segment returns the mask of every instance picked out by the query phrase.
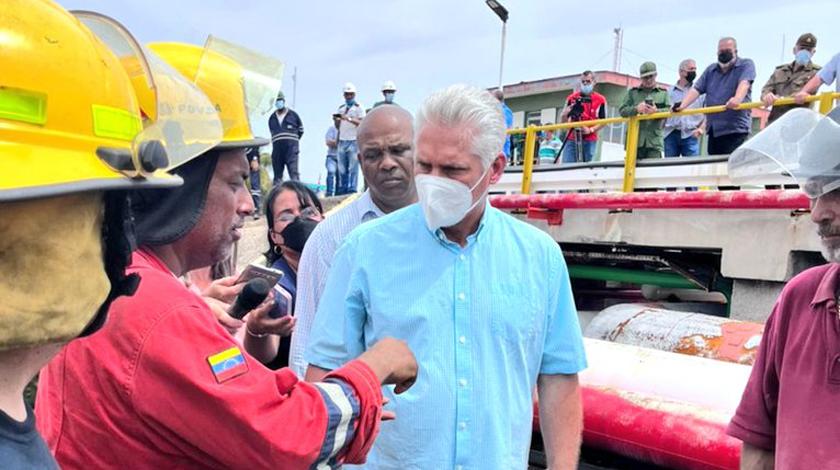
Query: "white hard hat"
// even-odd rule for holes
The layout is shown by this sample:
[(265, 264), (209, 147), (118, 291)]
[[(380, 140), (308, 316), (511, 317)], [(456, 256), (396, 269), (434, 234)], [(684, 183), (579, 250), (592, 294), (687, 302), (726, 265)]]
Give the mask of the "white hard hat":
[(792, 177), (809, 197), (814, 198), (818, 197), (840, 187), (840, 113), (840, 108), (835, 108), (829, 115), (825, 116), (806, 108), (796, 108), (789, 111), (733, 152), (729, 160), (729, 177), (734, 183), (751, 182), (759, 177), (780, 174)]
[(356, 93), (356, 89), (355, 85), (351, 82), (348, 82), (344, 84), (343, 93)]
[(397, 87), (393, 81), (388, 80), (383, 83), (381, 90), (382, 92), (389, 91), (397, 91)]

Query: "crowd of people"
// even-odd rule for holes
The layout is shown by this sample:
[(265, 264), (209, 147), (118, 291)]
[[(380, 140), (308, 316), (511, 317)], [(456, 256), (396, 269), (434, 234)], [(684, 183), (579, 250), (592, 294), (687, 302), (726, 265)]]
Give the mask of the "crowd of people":
[[(679, 63), (677, 82), (665, 89), (658, 81), (657, 65), (652, 62), (644, 62), (639, 69), (640, 84), (628, 90), (618, 110), (621, 117), (627, 117), (670, 111), (676, 112), (708, 106), (726, 106), (726, 111), (719, 113), (679, 115), (662, 120), (642, 120), (639, 127), (637, 159), (700, 156), (702, 139), (706, 135), (707, 155), (729, 155), (748, 138), (752, 130), (751, 110), (737, 107), (752, 100), (752, 86), (756, 77), (755, 66), (751, 59), (740, 56), (735, 38), (727, 37), (718, 41), (716, 62), (707, 66), (698, 76), (696, 60), (686, 59)], [(817, 40), (813, 34), (805, 33), (798, 38), (792, 51), (793, 60), (777, 66), (761, 90), (760, 99), (769, 110), (768, 125), (791, 109), (810, 106), (804, 99), (816, 93), (821, 85), (835, 82), (840, 60), (840, 54), (834, 55), (823, 68), (811, 61), (816, 52)], [(561, 138), (560, 133), (542, 133), (535, 156), (540, 161), (571, 163), (591, 162), (595, 156), (599, 131), (603, 125), (574, 127)], [(602, 119), (606, 117), (607, 99), (595, 90), (595, 75), (587, 70), (581, 74), (578, 88), (566, 98), (559, 117), (561, 123)], [(794, 98), (794, 104), (774, 105), (782, 97)]]
[[(278, 89), (269, 121), (271, 140), (253, 135), (256, 113), (248, 91), (280, 82), (266, 71), (247, 70), (247, 64), (272, 59), (227, 42), (223, 48), (176, 43), (133, 44), (130, 33), (113, 19), (85, 12), (69, 13), (49, 0), (9, 0), (0, 23), (17, 38), (0, 59), (5, 73), (0, 77), (0, 255), (0, 322), (0, 460), (6, 468), (333, 468), (356, 463), (371, 469), (414, 468), (527, 468), (535, 389), (549, 469), (576, 469), (583, 419), (577, 374), (588, 366), (567, 268), (558, 244), (546, 233), (489, 205), (488, 192), (507, 166), (505, 129), (512, 124), (499, 96), (471, 86), (453, 85), (428, 95), (415, 115), (394, 103), (395, 84), (383, 84), (383, 100), (367, 111), (355, 100), (356, 88), (349, 82), (326, 139), (336, 194), (356, 192), (358, 167), (367, 188), (327, 218), (317, 194), (297, 180), (298, 149), (304, 126)], [(797, 438), (775, 439), (776, 424), (805, 429), (811, 399), (825, 404), (837, 394), (840, 360), (829, 354), (827, 369), (778, 367), (786, 333), (806, 334), (810, 321), (787, 314), (825, 302), (833, 310), (837, 263), (794, 281), (771, 320), (751, 381), (730, 432), (745, 442), (745, 456), (760, 461), (813, 462), (808, 468), (831, 468), (839, 421), (828, 404), (821, 425)], [(733, 78), (713, 64), (691, 87), (696, 67), (690, 60), (681, 64), (681, 104), (671, 105), (667, 91), (657, 88), (655, 64), (642, 65), (642, 85), (630, 93), (621, 111), (630, 115), (667, 107), (688, 108), (701, 96), (734, 104), (748, 98), (751, 64), (735, 57), (735, 40), (721, 40), (721, 62), (739, 70)], [(228, 261), (246, 219), (262, 210), (267, 218), (268, 249), (259, 264), (283, 273), (265, 300), (243, 312), (237, 310), (245, 281), (230, 271), (198, 284), (188, 274)], [(824, 170), (840, 166), (826, 146), (837, 142), (840, 125), (831, 123), (795, 168), (819, 183), (807, 189), (815, 202), (812, 217), (826, 235), (839, 232), (835, 174)], [(258, 147), (271, 143), (275, 182), (263, 201), (253, 182), (259, 175)], [(607, 101), (595, 96), (591, 72), (568, 107), (582, 102), (581, 116), (600, 116)], [(595, 127), (566, 134), (576, 140), (568, 159), (590, 156)], [(649, 157), (662, 150), (662, 129), (652, 125), (640, 143)], [(727, 124), (705, 123), (721, 148), (737, 141)], [(35, 412), (22, 400), (22, 389), (40, 369)], [(692, 135), (698, 126), (675, 120), (669, 127)], [(829, 261), (840, 262), (832, 238)], [(62, 64), (44, 77), (43, 64)], [(795, 387), (814, 382), (810, 395)], [(563, 118), (574, 120), (578, 111), (570, 108)], [(141, 75), (169, 86), (153, 87)], [(159, 111), (185, 108), (189, 115)], [(734, 93), (714, 91), (726, 84)]]

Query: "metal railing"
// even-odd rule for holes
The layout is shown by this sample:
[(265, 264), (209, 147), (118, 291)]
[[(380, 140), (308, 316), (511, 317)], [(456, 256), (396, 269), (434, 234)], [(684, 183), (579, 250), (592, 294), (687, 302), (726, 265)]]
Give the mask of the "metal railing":
[[(521, 189), (521, 194), (529, 194), (530, 192), (534, 161), (534, 155), (537, 133), (547, 131), (565, 130), (583, 126), (590, 126), (620, 123), (627, 123), (626, 154), (624, 168), (624, 176), (622, 188), (623, 192), (632, 192), (634, 188), (639, 130), (639, 122), (645, 120), (654, 120), (698, 114), (710, 114), (723, 112), (729, 110), (723, 105), (689, 109), (679, 112), (658, 112), (650, 114), (627, 117), (617, 117), (594, 120), (570, 122), (537, 126), (531, 125), (526, 128), (515, 128), (507, 131), (508, 135), (525, 134), (523, 157), (524, 162)], [(835, 99), (840, 98), (840, 92), (827, 92), (810, 96), (805, 99), (805, 103), (819, 102), (819, 110), (820, 114), (826, 114), (832, 109)], [(746, 110), (765, 107), (764, 102), (741, 103), (735, 110)], [(778, 99), (773, 106), (781, 106), (795, 104), (793, 97)]]

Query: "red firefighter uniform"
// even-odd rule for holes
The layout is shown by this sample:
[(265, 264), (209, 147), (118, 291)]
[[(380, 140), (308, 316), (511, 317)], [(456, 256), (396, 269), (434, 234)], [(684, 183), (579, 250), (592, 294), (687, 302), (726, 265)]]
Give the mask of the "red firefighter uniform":
[(301, 383), (288, 368), (272, 372), (239, 348), (234, 339), (221, 327), (202, 299), (191, 292), (152, 253), (142, 250), (135, 253), (129, 271), (140, 274), (142, 281), (135, 296), (121, 298), (112, 305), (106, 325), (99, 333), (73, 342), (41, 372), (36, 407), (37, 425), (62, 468), (125, 468), (148, 469), (177, 468), (265, 468), (280, 469), (333, 468), (344, 463), (362, 463), (378, 431), (382, 397), (377, 377), (368, 366), (357, 360), (333, 372), (320, 384)]

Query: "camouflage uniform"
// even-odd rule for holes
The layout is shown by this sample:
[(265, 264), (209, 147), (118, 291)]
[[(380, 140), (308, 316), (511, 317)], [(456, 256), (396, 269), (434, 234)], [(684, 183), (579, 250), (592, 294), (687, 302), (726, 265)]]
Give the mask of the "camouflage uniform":
[[(779, 97), (790, 97), (801, 90), (804, 85), (822, 68), (810, 61), (804, 65), (798, 65), (796, 61), (778, 66), (762, 89), (761, 96), (771, 93)], [(797, 39), (796, 47), (809, 50), (813, 52), (816, 47), (817, 41), (816, 37), (810, 33), (804, 33)], [(768, 118), (768, 123), (772, 122), (789, 110), (795, 107), (810, 107), (810, 104), (774, 106)]]
[[(763, 96), (767, 93), (772, 93), (780, 97), (790, 97), (802, 89), (807, 82), (822, 68), (811, 62), (803, 66), (799, 66), (794, 62), (778, 66), (762, 89), (761, 96)], [(773, 121), (789, 110), (795, 107), (810, 107), (809, 103), (801, 105), (795, 105), (773, 106), (768, 119), (768, 123)]]

